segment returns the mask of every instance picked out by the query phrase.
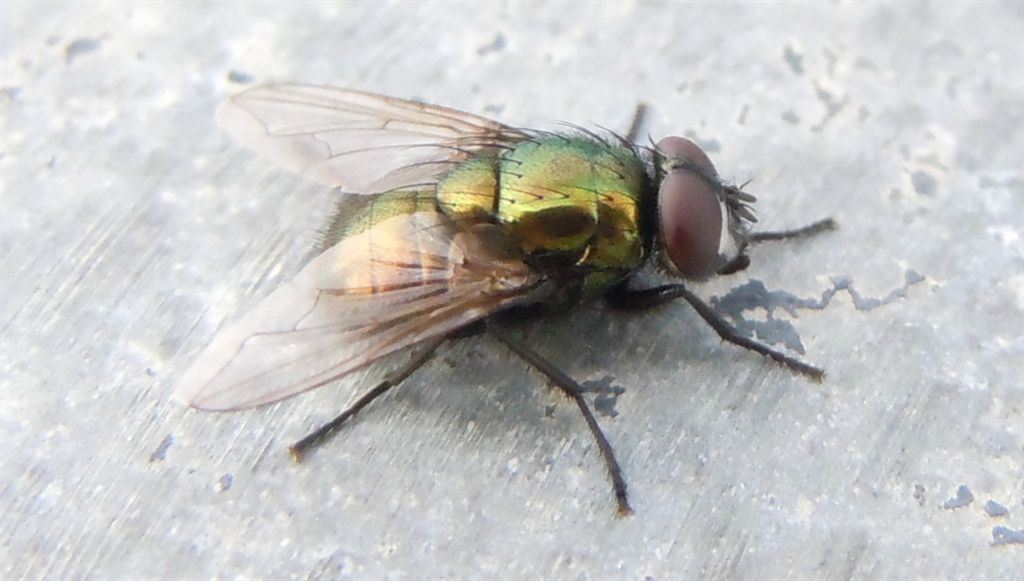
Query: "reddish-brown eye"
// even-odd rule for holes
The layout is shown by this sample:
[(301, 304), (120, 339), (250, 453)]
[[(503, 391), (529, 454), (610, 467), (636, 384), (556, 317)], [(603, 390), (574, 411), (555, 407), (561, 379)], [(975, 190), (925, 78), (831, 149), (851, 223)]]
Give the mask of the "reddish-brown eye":
[(717, 176), (716, 169), (704, 150), (694, 142), (688, 139), (676, 136), (670, 136), (659, 141), (656, 147), (662, 154), (669, 158), (673, 158), (681, 160), (686, 160), (700, 167), (713, 176)]
[[(693, 172), (681, 168), (669, 169), (660, 186), (658, 202), (662, 240), (668, 256), (681, 275), (688, 278), (702, 278), (712, 274), (718, 258), (722, 227), (722, 210), (718, 196), (707, 180)], [(670, 137), (662, 140), (657, 146), (667, 157), (688, 161), (712, 177), (716, 176), (715, 168), (703, 150), (693, 142), (679, 137)]]

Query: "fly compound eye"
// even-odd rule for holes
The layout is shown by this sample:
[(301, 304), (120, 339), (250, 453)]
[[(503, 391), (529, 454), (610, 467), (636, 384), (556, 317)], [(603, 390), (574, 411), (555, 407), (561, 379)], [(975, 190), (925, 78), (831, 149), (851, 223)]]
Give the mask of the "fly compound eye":
[(677, 167), (683, 162), (695, 166), (701, 170), (707, 172), (709, 176), (718, 176), (715, 167), (705, 152), (699, 145), (688, 139), (671, 135), (659, 141), (656, 147), (667, 159), (670, 167)]
[(661, 233), (664, 249), (672, 263), (682, 276), (689, 278), (703, 278), (713, 273), (718, 258), (722, 229), (722, 211), (717, 194), (706, 180), (691, 172), (675, 170), (668, 173), (663, 180), (659, 192), (658, 203)]
[(718, 181), (717, 172), (712, 162), (702, 148), (691, 140), (675, 136), (663, 138), (656, 147), (665, 157), (664, 169), (665, 173), (659, 192), (658, 203), (662, 241), (668, 257), (680, 274), (687, 278), (703, 278), (712, 274), (718, 263), (723, 224), (722, 207), (715, 185)]

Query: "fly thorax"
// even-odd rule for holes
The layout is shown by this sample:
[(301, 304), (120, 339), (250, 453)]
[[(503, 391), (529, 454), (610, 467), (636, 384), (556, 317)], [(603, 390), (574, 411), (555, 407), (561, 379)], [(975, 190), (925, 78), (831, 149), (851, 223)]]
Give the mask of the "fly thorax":
[(499, 176), (498, 221), (507, 227), (524, 253), (555, 268), (566, 262), (591, 268), (632, 268), (639, 262), (642, 254), (642, 244), (639, 231), (639, 201), (646, 179), (643, 163), (632, 149), (582, 136), (545, 135), (518, 145), (502, 157)]

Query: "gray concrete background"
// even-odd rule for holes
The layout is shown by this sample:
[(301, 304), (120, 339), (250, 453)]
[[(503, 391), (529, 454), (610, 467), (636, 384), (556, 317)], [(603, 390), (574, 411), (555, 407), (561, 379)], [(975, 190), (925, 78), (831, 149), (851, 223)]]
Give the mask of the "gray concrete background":
[[(1008, 3), (707, 5), (663, 3), (431, 4), (0, 4), (2, 246), (1, 569), (4, 579), (172, 577), (603, 578), (1022, 578), (1024, 559), (1024, 46), (1024, 4)], [(285, 447), (345, 406), (352, 393), (331, 387), (265, 408), (227, 415), (188, 411), (169, 399), (175, 381), (218, 328), (302, 266), (336, 195), (269, 166), (219, 132), (212, 119), (217, 103), (246, 86), (274, 80), (335, 84), (446, 104), (515, 124), (544, 126), (557, 119), (624, 128), (637, 102), (651, 104), (650, 134), (685, 133), (705, 143), (724, 176), (753, 182), (762, 225), (771, 230), (836, 215), (842, 230), (806, 243), (760, 247), (749, 271), (696, 289), (768, 341), (790, 340), (830, 374), (815, 385), (719, 341), (684, 303), (636, 317), (589, 308), (522, 330), (535, 347), (577, 378), (619, 393), (599, 417), (623, 464), (637, 514), (618, 520), (601, 458), (572, 405), (490, 339), (457, 342), (301, 466), (290, 462)]]

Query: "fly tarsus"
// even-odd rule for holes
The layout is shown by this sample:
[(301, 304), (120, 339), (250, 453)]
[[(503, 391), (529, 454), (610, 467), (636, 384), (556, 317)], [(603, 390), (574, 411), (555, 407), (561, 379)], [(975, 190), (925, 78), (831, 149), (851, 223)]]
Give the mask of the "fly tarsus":
[(713, 309), (681, 284), (671, 284), (634, 291), (620, 286), (605, 298), (611, 307), (622, 310), (641, 311), (662, 305), (680, 298), (684, 298), (716, 332), (722, 340), (758, 353), (773, 360), (777, 363), (816, 382), (821, 382), (825, 374), (824, 370), (783, 353), (742, 335)]
[(487, 329), (489, 333), (509, 348), (517, 355), (546, 376), (575, 402), (586, 422), (603, 456), (612, 483), (617, 505), (617, 515), (623, 517), (631, 515), (633, 511), (628, 502), (627, 488), (620, 466), (615, 457), (613, 449), (590, 410), (582, 394), (584, 390), (577, 382), (522, 342), (510, 336), (496, 324), (488, 324)]
[(820, 382), (825, 374), (824, 370), (799, 360), (742, 335), (731, 325), (698, 297), (681, 285), (676, 285), (678, 296), (686, 300), (697, 312), (716, 332), (723, 340), (759, 353), (792, 370), (803, 375), (816, 382)]
[(802, 227), (789, 230), (752, 233), (747, 240), (751, 243), (784, 240), (807, 237), (826, 232), (833, 231), (838, 229), (838, 224), (833, 218), (829, 217), (812, 223)]
[(431, 342), (420, 354), (361, 397), (353, 404), (332, 420), (320, 427), (287, 449), (293, 460), (297, 463), (301, 462), (309, 451), (317, 447), (334, 435), (346, 421), (387, 391), (403, 382), (410, 375), (427, 361), (442, 341)]

